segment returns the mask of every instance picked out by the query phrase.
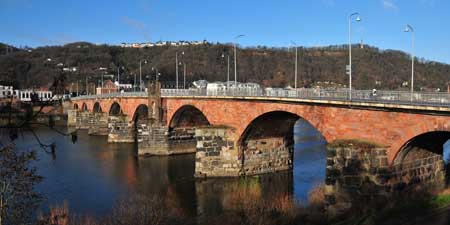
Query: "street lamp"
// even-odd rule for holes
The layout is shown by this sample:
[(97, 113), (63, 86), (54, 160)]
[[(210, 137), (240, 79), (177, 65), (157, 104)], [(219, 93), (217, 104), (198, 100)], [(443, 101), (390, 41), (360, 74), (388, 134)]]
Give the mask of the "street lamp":
[(186, 64), (184, 61), (179, 63), (180, 66), (183, 65), (183, 89), (185, 89), (186, 83)]
[(124, 66), (118, 66), (117, 69), (118, 81), (117, 79), (118, 84), (118, 88), (120, 92), (120, 69), (124, 69)]
[(354, 13), (349, 16), (349, 64), (347, 68), (349, 77), (349, 96), (350, 102), (352, 99), (352, 64), (351, 47), (351, 25), (352, 19), (355, 15), (356, 17), (355, 21), (360, 22), (361, 20), (361, 19), (358, 12)]
[[(230, 71), (230, 56), (231, 55), (227, 54), (227, 90), (229, 89), (229, 85)], [(225, 53), (222, 53), (222, 58), (225, 58)]]
[[(234, 71), (235, 79), (234, 84), (235, 82), (235, 89), (237, 86), (237, 54), (236, 41), (234, 41)], [(233, 39), (235, 40), (237, 39), (245, 36), (246, 35), (242, 34), (237, 36)]]
[(147, 64), (147, 60), (140, 60), (139, 63), (140, 68), (139, 71), (140, 75), (139, 73), (139, 88), (141, 92), (143, 88), (142, 83), (142, 62), (144, 62), (144, 64)]
[(161, 76), (161, 73), (159, 73), (157, 68), (156, 67), (152, 67), (152, 71), (155, 71), (155, 81), (158, 81), (158, 77)]
[(292, 45), (293, 43), (295, 47), (295, 79), (294, 79), (295, 81), (294, 88), (297, 89), (297, 83), (298, 67), (298, 48), (296, 43), (292, 41), (291, 40)]
[[(178, 89), (178, 52), (176, 52), (176, 89)], [(183, 52), (182, 50), (181, 55), (184, 55), (184, 51)]]
[(414, 31), (413, 27), (407, 24), (404, 31), (406, 32), (410, 32), (412, 37), (412, 47), (411, 58), (412, 62), (411, 67), (411, 101), (413, 101), (414, 83), (414, 49)]

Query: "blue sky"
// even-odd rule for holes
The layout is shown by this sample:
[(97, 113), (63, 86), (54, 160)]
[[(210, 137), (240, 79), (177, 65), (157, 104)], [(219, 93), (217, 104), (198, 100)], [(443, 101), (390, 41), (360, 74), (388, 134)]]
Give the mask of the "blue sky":
[(271, 46), (288, 46), (291, 40), (302, 46), (321, 46), (337, 44), (344, 44), (348, 42), (348, 15), (353, 12), (360, 12), (363, 22), (353, 24), (352, 39), (356, 42), (362, 42), (385, 49), (395, 49), (411, 52), (411, 34), (403, 32), (406, 23), (414, 26), (416, 39), (416, 55), (427, 59), (450, 63), (450, 1), (446, 0), (290, 0), (139, 0), (132, 1), (92, 0), (63, 1), (59, 0), (0, 0), (0, 41), (19, 46), (30, 46), (57, 45), (77, 41), (87, 41), (95, 43), (118, 44), (122, 42), (140, 42), (164, 40), (206, 40), (214, 42), (232, 42), (234, 37), (239, 34), (246, 34), (237, 41), (244, 46), (266, 45)]

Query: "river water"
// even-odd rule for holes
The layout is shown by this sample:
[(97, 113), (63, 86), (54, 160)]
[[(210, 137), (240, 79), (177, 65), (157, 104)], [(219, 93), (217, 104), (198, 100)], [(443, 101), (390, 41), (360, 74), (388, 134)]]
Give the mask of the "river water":
[(88, 136), (86, 131), (78, 131), (78, 139), (77, 143), (72, 143), (70, 137), (61, 136), (52, 131), (45, 129), (40, 129), (36, 131), (42, 142), (54, 142), (57, 147), (57, 154), (56, 159), (42, 151), (38, 146), (36, 139), (29, 134), (25, 134), (15, 142), (19, 148), (37, 151), (39, 160), (34, 163), (39, 175), (43, 176), (44, 180), (38, 185), (37, 190), (47, 198), (42, 207), (42, 211), (47, 211), (49, 206), (56, 205), (61, 205), (66, 201), (71, 212), (78, 214), (100, 216), (109, 213), (118, 201), (136, 193), (145, 195), (162, 197), (169, 203), (171, 207), (175, 207), (187, 215), (214, 215), (227, 208), (227, 201), (243, 196), (264, 199), (276, 196), (293, 196), (296, 201), (306, 202), (309, 191), (315, 186), (323, 183), (325, 175), (326, 153), (325, 142), (318, 132), (307, 123), (299, 120), (294, 129), (295, 138), (294, 165), (293, 171), (245, 178), (195, 180), (194, 176), (195, 154), (161, 157), (139, 158), (135, 156), (135, 144), (115, 144), (107, 143), (107, 137)]

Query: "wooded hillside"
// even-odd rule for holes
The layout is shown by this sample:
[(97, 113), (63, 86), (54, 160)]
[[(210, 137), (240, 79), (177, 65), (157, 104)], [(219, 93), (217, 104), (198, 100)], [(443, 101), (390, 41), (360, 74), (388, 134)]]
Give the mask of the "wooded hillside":
[[(209, 44), (193, 46), (174, 47), (166, 46), (137, 49), (133, 48), (123, 48), (118, 46), (96, 45), (84, 42), (79, 42), (60, 46), (50, 46), (31, 49), (19, 49), (0, 44), (0, 80), (2, 84), (11, 84), (19, 88), (50, 86), (55, 78), (64, 75), (68, 84), (78, 81), (84, 84), (87, 76), (90, 83), (98, 83), (102, 73), (116, 75), (118, 66), (125, 67), (121, 74), (121, 83), (133, 83), (134, 74), (139, 74), (139, 60), (148, 60), (147, 64), (142, 63), (142, 74), (154, 79), (155, 72), (150, 69), (155, 66), (162, 74), (160, 79), (167, 83), (173, 82), (175, 78), (175, 53), (185, 51), (184, 55), (179, 54), (179, 61), (187, 64), (187, 81), (202, 79), (213, 81), (225, 81), (227, 68), (226, 54), (230, 54), (230, 77), (234, 79), (233, 51), (231, 45), (221, 44)], [(391, 50), (380, 50), (374, 47), (354, 45), (353, 50), (353, 80), (355, 89), (380, 89), (407, 90), (408, 86), (402, 87), (402, 83), (410, 81), (411, 68), (409, 55), (399, 51)], [(295, 53), (294, 49), (280, 48), (256, 47), (250, 48), (238, 49), (238, 81), (245, 82), (255, 82), (267, 86), (284, 87), (288, 85), (294, 86), (294, 61)], [(328, 81), (346, 85), (349, 77), (344, 73), (348, 58), (347, 46), (331, 46), (321, 48), (298, 48), (298, 87), (309, 87), (320, 81)], [(415, 66), (415, 86), (417, 90), (421, 88), (446, 90), (446, 83), (450, 81), (450, 65), (436, 62), (429, 62), (419, 59)], [(63, 71), (63, 68), (72, 68), (76, 66), (76, 71)], [(181, 80), (184, 68), (180, 65), (179, 72)], [(104, 67), (105, 71), (98, 69)]]

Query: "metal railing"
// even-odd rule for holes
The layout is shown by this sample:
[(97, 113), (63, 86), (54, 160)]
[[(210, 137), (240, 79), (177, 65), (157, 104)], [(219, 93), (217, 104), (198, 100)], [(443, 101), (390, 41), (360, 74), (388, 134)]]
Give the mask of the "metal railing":
[[(306, 99), (319, 100), (350, 101), (350, 94), (349, 90), (308, 89), (300, 89), (296, 90), (284, 89), (259, 89), (237, 88), (231, 88), (227, 90), (208, 91), (205, 89), (161, 89), (161, 97), (201, 96), (220, 97), (255, 97), (278, 98)], [(450, 107), (450, 93), (436, 92), (414, 92), (411, 96), (411, 92), (399, 91), (376, 91), (376, 93), (371, 90), (352, 90), (352, 102), (382, 103), (387, 104), (417, 105), (422, 106)], [(123, 92), (121, 93), (114, 93), (97, 95), (81, 96), (73, 98), (73, 100), (94, 99), (121, 97), (147, 97), (147, 92)]]

